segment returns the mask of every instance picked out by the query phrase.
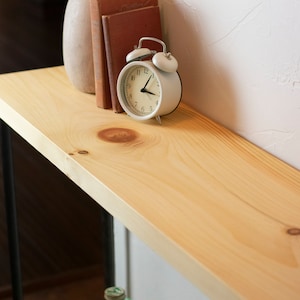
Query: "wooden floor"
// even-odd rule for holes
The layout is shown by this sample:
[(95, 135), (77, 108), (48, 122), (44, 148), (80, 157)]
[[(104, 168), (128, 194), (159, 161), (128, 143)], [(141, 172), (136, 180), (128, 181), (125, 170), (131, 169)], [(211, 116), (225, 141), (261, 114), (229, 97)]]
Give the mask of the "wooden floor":
[(103, 299), (103, 281), (102, 277), (92, 277), (94, 278), (85, 279), (78, 281), (74, 281), (67, 284), (56, 286), (58, 287), (43, 290), (36, 292), (26, 294), (25, 300), (72, 300), (76, 299), (85, 300), (96, 300)]
[[(13, 134), (14, 163), (15, 167), (18, 217), (20, 236), (20, 245), (23, 281), (26, 293), (24, 299), (28, 300), (43, 299), (102, 299), (104, 286), (104, 255), (103, 246), (105, 238), (101, 230), (103, 226), (103, 210), (90, 198), (70, 181), (45, 159), (18, 136)], [(0, 73), (4, 73), (58, 65), (62, 65), (62, 54), (61, 45), (63, 16), (66, 0), (2, 0), (0, 4)], [(0, 299), (11, 299), (8, 295), (10, 288), (10, 278), (6, 227), (3, 197), (2, 176), (0, 159)], [(76, 276), (83, 271), (84, 276)]]
[[(101, 276), (97, 277), (94, 277), (77, 281), (74, 281), (64, 284), (57, 285), (56, 287), (47, 288), (33, 292), (26, 293), (23, 300), (96, 300), (103, 299), (103, 281)], [(11, 297), (5, 297), (0, 300), (11, 300)]]

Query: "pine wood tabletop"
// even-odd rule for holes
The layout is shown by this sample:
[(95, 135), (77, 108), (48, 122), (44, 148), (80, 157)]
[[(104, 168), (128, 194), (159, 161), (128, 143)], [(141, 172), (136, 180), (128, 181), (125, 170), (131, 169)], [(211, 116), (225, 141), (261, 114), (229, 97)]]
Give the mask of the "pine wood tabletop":
[(182, 103), (175, 112), (162, 118), (162, 126), (154, 120), (136, 122), (124, 114), (116, 114), (111, 111), (97, 108), (94, 95), (81, 93), (71, 86), (62, 67), (50, 68), (0, 75), (0, 118), (2, 119), (117, 219), (175, 267), (212, 299), (299, 299), (300, 291), (300, 172), (223, 127), (213, 122)]

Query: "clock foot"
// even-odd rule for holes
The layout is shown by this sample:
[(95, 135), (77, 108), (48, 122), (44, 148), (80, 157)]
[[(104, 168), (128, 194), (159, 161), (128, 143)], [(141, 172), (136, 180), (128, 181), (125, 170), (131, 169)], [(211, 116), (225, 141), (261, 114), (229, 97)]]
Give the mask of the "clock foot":
[(162, 124), (161, 119), (161, 117), (159, 116), (154, 117), (156, 118), (157, 122), (161, 125)]

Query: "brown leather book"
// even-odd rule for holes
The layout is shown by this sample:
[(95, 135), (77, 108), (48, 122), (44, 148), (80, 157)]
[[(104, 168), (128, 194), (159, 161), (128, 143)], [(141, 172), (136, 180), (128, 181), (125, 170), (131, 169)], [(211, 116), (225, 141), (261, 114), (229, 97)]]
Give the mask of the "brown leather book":
[[(105, 46), (111, 97), (112, 105), (114, 112), (122, 112), (123, 110), (119, 103), (116, 90), (118, 76), (122, 68), (125, 66), (126, 62), (125, 58), (128, 53), (134, 49), (134, 45), (138, 44), (140, 38), (145, 37), (153, 37), (161, 39), (162, 35), (159, 6), (150, 6), (152, 7), (147, 7), (109, 15), (102, 16), (102, 20)], [(147, 41), (142, 46), (154, 50), (163, 51), (160, 45), (156, 43)]]
[(92, 35), (93, 58), (94, 64), (95, 88), (96, 100), (96, 104), (98, 107), (107, 109), (112, 107), (110, 94), (108, 77), (106, 61), (104, 48), (104, 44), (101, 19), (101, 0), (90, 0), (91, 29)]
[(158, 5), (158, 0), (90, 0), (91, 23), (92, 33), (93, 58), (94, 62), (95, 83), (96, 95), (96, 103), (98, 107), (105, 108), (112, 108), (110, 93), (108, 75), (105, 51), (101, 16), (121, 12), (148, 6)]

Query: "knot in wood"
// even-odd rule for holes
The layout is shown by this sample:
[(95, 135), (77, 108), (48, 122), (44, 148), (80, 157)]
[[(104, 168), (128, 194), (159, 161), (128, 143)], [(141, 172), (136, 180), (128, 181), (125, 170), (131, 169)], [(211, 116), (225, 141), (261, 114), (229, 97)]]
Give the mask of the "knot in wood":
[(98, 132), (98, 137), (102, 140), (109, 142), (118, 143), (123, 143), (130, 142), (134, 140), (138, 137), (138, 133), (135, 131), (131, 129), (123, 128), (108, 128)]
[(290, 235), (300, 235), (300, 228), (291, 228), (287, 230), (287, 233)]
[(79, 154), (83, 154), (84, 155), (90, 153), (86, 150), (79, 150), (78, 152)]

